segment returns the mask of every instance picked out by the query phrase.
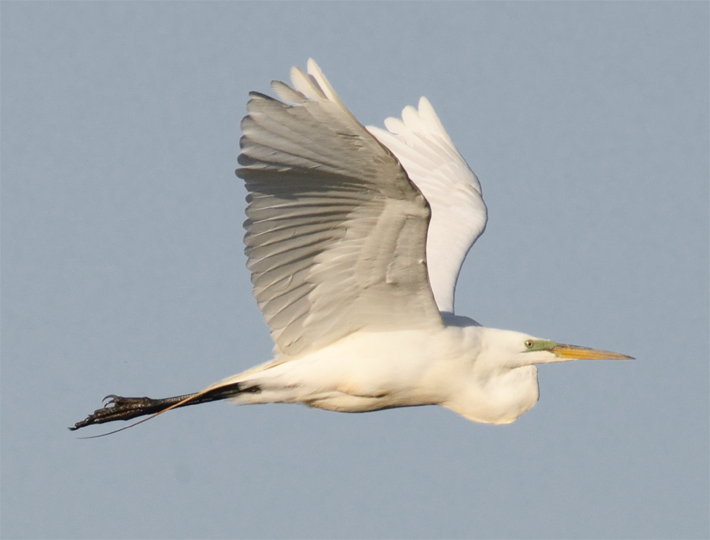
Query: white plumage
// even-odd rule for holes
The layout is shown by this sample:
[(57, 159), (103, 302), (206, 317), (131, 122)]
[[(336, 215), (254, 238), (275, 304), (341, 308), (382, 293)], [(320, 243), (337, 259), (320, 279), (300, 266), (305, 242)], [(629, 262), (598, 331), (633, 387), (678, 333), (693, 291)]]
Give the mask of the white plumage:
[(422, 96), (419, 102), (419, 111), (409, 105), (403, 110), (402, 119), (389, 118), (384, 121), (388, 131), (368, 125), (367, 130), (395, 155), (410, 179), (424, 195), (432, 210), (427, 236), (426, 250), (430, 284), (440, 312), (454, 313), (454, 291), (460, 268), (469, 249), (486, 228), (487, 210), (483, 201), (480, 183), (452, 142), (428, 100)]
[(272, 361), (217, 383), (199, 393), (160, 400), (117, 397), (76, 427), (148, 414), (205, 401), (229, 398), (243, 404), (280, 402), (301, 403), (330, 410), (356, 412), (411, 405), (442, 405), (476, 422), (511, 423), (534, 405), (538, 398), (537, 364), (581, 359), (626, 359), (630, 356), (561, 344), (516, 332), (484, 328), (471, 319), (454, 315), (454, 290), (462, 262), (471, 246), (486, 228), (487, 213), (479, 181), (458, 152), (426, 97), (420, 99), (419, 108), (405, 107), (401, 119), (387, 118), (386, 130), (362, 126), (344, 106), (314, 61), (308, 60), (308, 75), (294, 67), (291, 72), (293, 88), (275, 80), (271, 85), (281, 101), (253, 91), (247, 107), (249, 114), (243, 119), (239, 176), (247, 183), (248, 199), (245, 244), (256, 299), (276, 344)]

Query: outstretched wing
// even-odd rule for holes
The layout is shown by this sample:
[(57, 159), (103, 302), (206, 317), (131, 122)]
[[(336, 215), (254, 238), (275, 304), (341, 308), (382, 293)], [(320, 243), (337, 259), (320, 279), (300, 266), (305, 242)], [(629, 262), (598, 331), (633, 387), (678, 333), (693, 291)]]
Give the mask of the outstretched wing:
[(430, 213), (426, 200), (408, 178), (398, 161), (346, 109), (314, 61), (308, 60), (308, 76), (295, 67), (290, 73), (295, 90), (281, 82), (273, 81), (271, 86), (283, 102), (254, 92), (247, 106), (249, 113), (242, 121), (241, 153), (237, 175), (246, 181), (248, 198), (245, 244), (256, 299), (280, 352), (291, 355), (322, 347), (358, 330), (384, 331), (442, 324), (429, 284), (426, 263), (426, 236)]
[(480, 183), (452, 142), (428, 100), (422, 96), (419, 102), (419, 110), (409, 106), (403, 110), (402, 119), (388, 118), (384, 121), (389, 132), (369, 125), (367, 129), (396, 156), (411, 180), (425, 196), (431, 208), (432, 213), (426, 248), (430, 284), (440, 311), (453, 313), (455, 287), (461, 266), (471, 246), (484, 231), (487, 220), (487, 210), (482, 198)]

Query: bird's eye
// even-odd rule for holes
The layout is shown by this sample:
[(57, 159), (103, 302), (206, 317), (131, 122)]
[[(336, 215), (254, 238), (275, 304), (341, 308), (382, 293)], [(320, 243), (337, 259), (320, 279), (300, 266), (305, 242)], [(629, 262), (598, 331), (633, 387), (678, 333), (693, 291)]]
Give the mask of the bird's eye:
[(526, 340), (524, 343), (525, 347), (529, 349), (531, 349), (532, 348), (534, 344), (532, 340)]

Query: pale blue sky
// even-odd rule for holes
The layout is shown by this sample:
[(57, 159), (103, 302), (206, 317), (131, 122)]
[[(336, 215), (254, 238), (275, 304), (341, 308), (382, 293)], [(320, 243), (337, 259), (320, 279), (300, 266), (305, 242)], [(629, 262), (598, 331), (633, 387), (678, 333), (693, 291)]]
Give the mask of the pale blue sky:
[[(2, 9), (2, 538), (704, 538), (708, 536), (708, 3), (700, 2), (249, 3), (245, 2), (3, 2)], [(446, 410), (430, 407), (349, 416), (282, 404), (239, 408), (223, 403), (183, 409), (112, 437), (84, 441), (65, 429), (94, 409), (106, 393), (155, 397), (192, 391), (270, 358), (271, 341), (252, 296), (241, 243), (245, 190), (233, 173), (248, 90), (268, 92), (270, 79), (287, 80), (290, 65), (303, 65), (313, 56), (352, 111), (364, 124), (378, 124), (425, 94), (481, 181), (490, 216), (488, 229), (472, 251), (459, 281), (456, 310), (491, 326), (634, 355), (634, 362), (579, 362), (540, 368), (541, 401), (515, 424), (503, 427), (474, 424)]]

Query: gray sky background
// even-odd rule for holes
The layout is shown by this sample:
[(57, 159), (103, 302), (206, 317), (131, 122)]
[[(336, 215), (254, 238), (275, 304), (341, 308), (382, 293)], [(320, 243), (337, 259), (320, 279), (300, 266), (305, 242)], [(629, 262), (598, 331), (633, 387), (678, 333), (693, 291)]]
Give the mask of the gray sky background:
[[(2, 9), (2, 537), (7, 538), (650, 538), (706, 538), (708, 534), (708, 4), (704, 2), (299, 3), (3, 2)], [(488, 229), (472, 251), (459, 281), (456, 310), (491, 326), (634, 355), (634, 362), (577, 362), (540, 368), (541, 401), (514, 425), (501, 427), (474, 424), (446, 410), (431, 407), (347, 415), (282, 405), (237, 408), (225, 402), (184, 409), (106, 439), (78, 440), (103, 428), (71, 433), (65, 429), (95, 409), (107, 393), (157, 397), (190, 392), (270, 358), (271, 341), (252, 296), (241, 243), (245, 191), (235, 174), (240, 126), (249, 90), (268, 92), (270, 79), (286, 80), (291, 65), (304, 66), (309, 56), (317, 60), (345, 103), (363, 123), (378, 124), (426, 94), (482, 184), (490, 215)]]

